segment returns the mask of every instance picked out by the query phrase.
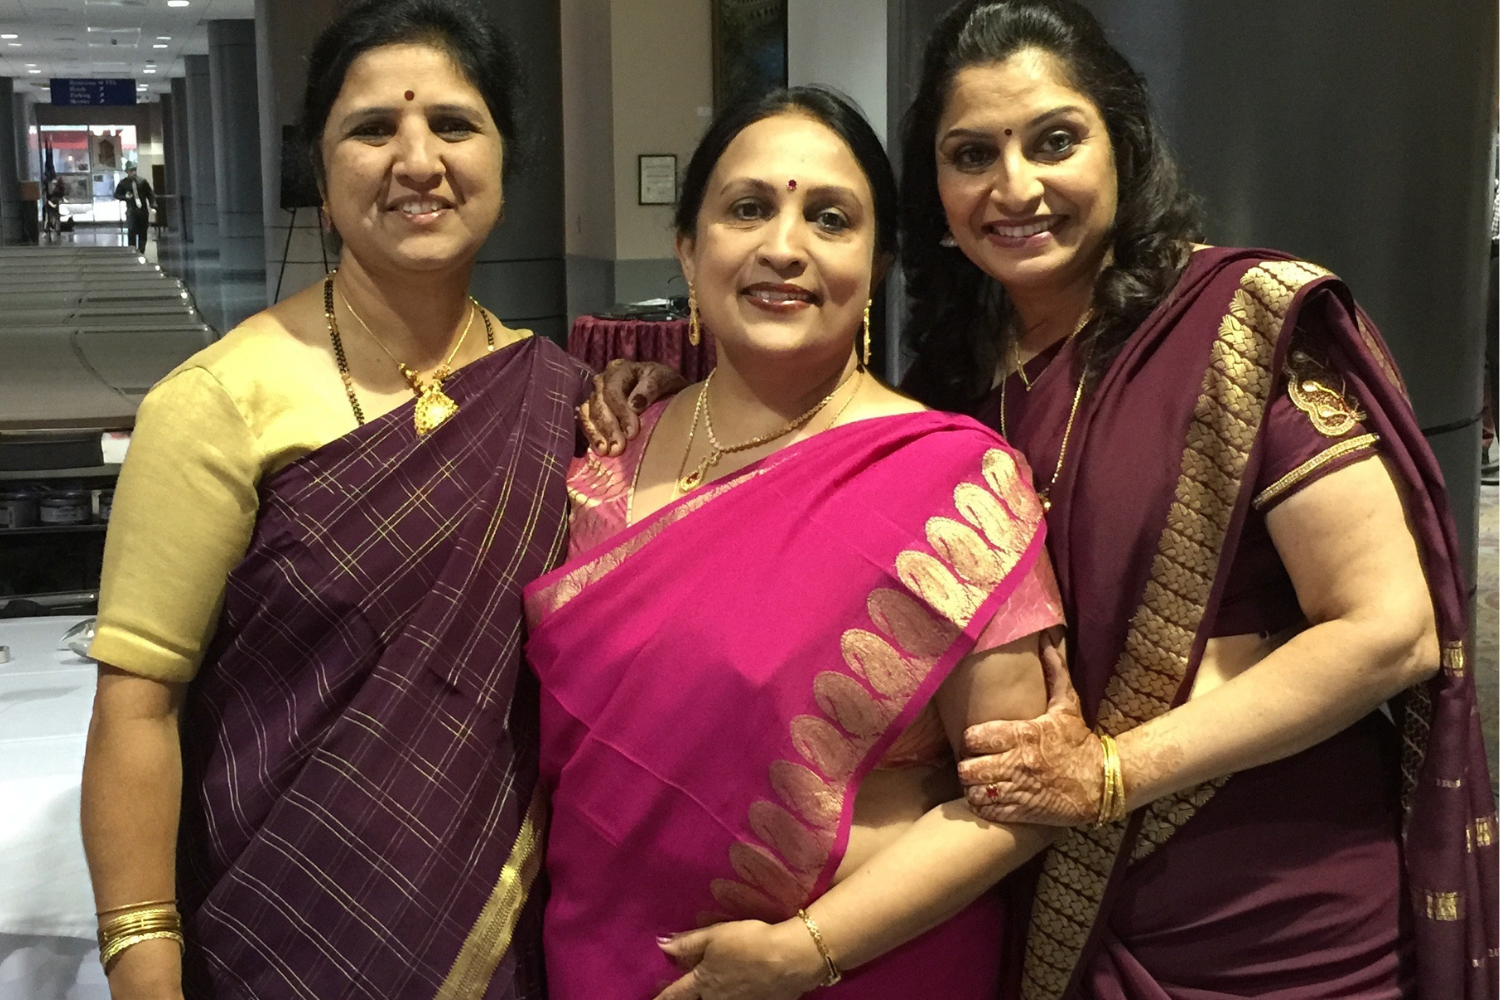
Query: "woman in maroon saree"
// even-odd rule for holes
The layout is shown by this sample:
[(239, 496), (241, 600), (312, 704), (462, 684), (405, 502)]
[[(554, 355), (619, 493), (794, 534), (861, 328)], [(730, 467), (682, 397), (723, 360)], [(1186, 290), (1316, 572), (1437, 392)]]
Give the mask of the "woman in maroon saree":
[(503, 168), (514, 144), (517, 60), (493, 25), (453, 0), (372, 0), (350, 6), (319, 40), (310, 58), (304, 132), (343, 252), (337, 273), (252, 318), (169, 375), (143, 401), (109, 529), (95, 656), (101, 672), (84, 773), (83, 828), (101, 919), (102, 955), (115, 999), (542, 998), (538, 908), (525, 909), (540, 859), (535, 690), (521, 675), (521, 586), (554, 566), (567, 544), (564, 469), (575, 441), (571, 411), (588, 374), (552, 344), (506, 327), (466, 295), (477, 252), (501, 214)]
[[(1052, 505), (1047, 520), (1069, 622), (1070, 672), (1082, 704), (1034, 722), (973, 728), (961, 768), (971, 803), (987, 818), (1073, 826), (1043, 859), (1035, 890), (1020, 996), (1109, 1000), (1216, 1000), (1231, 997), (1494, 997), (1496, 988), (1494, 808), (1466, 663), (1465, 586), (1442, 481), (1380, 338), (1342, 283), (1322, 269), (1271, 251), (1190, 248), (1193, 212), (1152, 129), (1143, 86), (1084, 9), (1062, 0), (958, 4), (935, 29), (906, 139), (904, 268), (914, 303), (909, 333), (918, 355), (906, 387), (930, 404), (976, 412), (1025, 453)], [(1099, 824), (1099, 734), (1117, 737), (1128, 812)]]

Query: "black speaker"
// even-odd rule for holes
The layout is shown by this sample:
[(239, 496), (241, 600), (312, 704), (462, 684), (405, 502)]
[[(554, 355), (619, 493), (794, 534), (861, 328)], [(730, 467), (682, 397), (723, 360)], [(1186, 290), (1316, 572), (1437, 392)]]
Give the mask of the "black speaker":
[(290, 211), (306, 207), (313, 208), (321, 206), (322, 200), (308, 151), (300, 139), (298, 126), (284, 125), (282, 129), (280, 202), (282, 210)]

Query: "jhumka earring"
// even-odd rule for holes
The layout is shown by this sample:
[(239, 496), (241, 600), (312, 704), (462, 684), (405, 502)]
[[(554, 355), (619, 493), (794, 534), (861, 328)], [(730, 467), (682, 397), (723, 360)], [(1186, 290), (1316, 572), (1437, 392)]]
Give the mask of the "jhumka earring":
[(868, 370), (871, 358), (871, 312), (872, 300), (867, 300), (863, 316), (863, 345), (861, 370)]
[(695, 290), (693, 286), (689, 284), (688, 292), (689, 318), (690, 322), (689, 337), (690, 343), (694, 346), (699, 346), (701, 339), (701, 332)]
[(954, 248), (959, 245), (950, 230), (945, 232), (943, 236), (938, 240), (940, 246), (947, 248)]

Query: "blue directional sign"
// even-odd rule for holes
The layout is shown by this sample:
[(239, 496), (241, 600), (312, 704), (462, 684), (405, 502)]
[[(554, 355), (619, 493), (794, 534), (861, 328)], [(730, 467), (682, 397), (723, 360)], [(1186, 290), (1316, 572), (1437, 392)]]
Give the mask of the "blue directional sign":
[(72, 79), (54, 78), (50, 81), (52, 105), (61, 106), (128, 106), (137, 104), (134, 79)]

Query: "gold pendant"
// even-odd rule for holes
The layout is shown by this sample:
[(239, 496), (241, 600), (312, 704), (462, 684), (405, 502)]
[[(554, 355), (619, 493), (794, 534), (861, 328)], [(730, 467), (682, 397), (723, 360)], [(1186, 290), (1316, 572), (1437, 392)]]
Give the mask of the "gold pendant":
[(678, 491), (683, 494), (690, 493), (702, 485), (709, 469), (719, 461), (722, 453), (712, 452), (701, 461), (693, 472), (679, 478), (676, 484)]
[(440, 389), (438, 382), (434, 381), (424, 387), (415, 404), (415, 427), (419, 436), (425, 435), (445, 422), (457, 412), (460, 407)]

